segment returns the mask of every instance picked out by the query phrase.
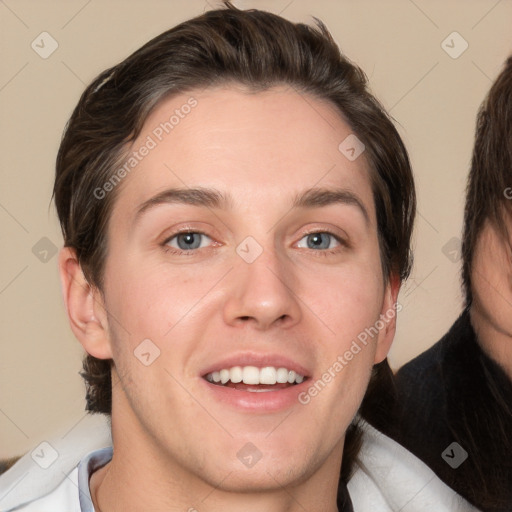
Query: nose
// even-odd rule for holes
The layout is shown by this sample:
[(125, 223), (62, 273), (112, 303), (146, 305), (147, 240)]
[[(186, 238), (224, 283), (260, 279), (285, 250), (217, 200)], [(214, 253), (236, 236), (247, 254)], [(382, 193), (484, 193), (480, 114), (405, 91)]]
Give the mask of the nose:
[(224, 321), (231, 326), (243, 326), (249, 324), (259, 330), (266, 330), (275, 325), (284, 328), (289, 328), (300, 322), (302, 313), (300, 298), (299, 280), (291, 264), (283, 255), (279, 255), (275, 250), (270, 250), (265, 248), (259, 257), (251, 263), (236, 254), (234, 269), (229, 274), (229, 279), (224, 306)]

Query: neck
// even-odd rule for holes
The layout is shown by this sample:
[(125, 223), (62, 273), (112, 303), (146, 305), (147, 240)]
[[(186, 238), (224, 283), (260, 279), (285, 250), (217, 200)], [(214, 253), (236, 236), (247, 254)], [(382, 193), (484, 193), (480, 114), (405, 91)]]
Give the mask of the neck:
[(473, 306), (470, 310), (471, 323), (476, 334), (478, 343), (486, 355), (495, 361), (505, 372), (512, 382), (512, 335), (502, 330), (483, 312), (478, 308)]

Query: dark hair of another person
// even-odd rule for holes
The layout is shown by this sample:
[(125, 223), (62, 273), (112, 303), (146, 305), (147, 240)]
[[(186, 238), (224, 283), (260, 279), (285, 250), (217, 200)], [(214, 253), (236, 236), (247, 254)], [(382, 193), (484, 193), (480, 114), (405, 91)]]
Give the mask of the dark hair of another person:
[[(512, 432), (510, 428), (512, 421), (512, 383), (503, 368), (480, 349), (477, 341), (470, 343), (468, 329), (475, 335), (472, 327), (458, 328), (456, 335), (469, 344), (462, 355), (453, 345), (436, 345), (412, 363), (412, 368), (401, 370), (398, 383), (387, 373), (387, 386), (383, 376), (375, 387), (371, 382), (361, 408), (361, 415), (373, 425), (405, 446), (421, 443), (422, 453), (430, 453), (428, 460), (436, 462), (433, 466), (445, 482), (480, 510), (496, 512), (511, 512), (512, 484), (510, 477), (512, 470)], [(463, 243), (463, 283), (466, 295), (466, 314), (472, 303), (471, 276), (473, 254), (479, 237), (486, 221), (491, 222), (506, 244), (511, 244), (510, 229), (507, 225), (507, 216), (512, 214), (512, 83), (512, 56), (510, 56), (481, 106), (477, 118), (475, 141), (466, 195)], [(460, 441), (469, 455), (470, 463), (453, 470), (442, 461), (437, 437), (417, 431), (430, 422), (434, 433), (446, 428), (453, 440)], [(414, 380), (412, 370), (421, 371), (421, 359), (437, 382)], [(433, 416), (425, 417), (423, 408), (427, 407), (427, 415), (432, 413), (426, 397), (439, 404), (438, 411)], [(437, 347), (435, 359), (424, 358)], [(470, 375), (470, 385), (460, 378), (464, 375)], [(415, 429), (413, 436), (409, 438), (411, 429)]]
[[(477, 118), (475, 142), (467, 189), (464, 224), (462, 274), (467, 307), (471, 306), (473, 300), (471, 286), (472, 263), (476, 244), (486, 221), (491, 223), (512, 254), (512, 239), (509, 225), (512, 214), (512, 56), (510, 56), (481, 106)], [(478, 414), (457, 419), (460, 423), (469, 426), (465, 439), (474, 440), (473, 446), (468, 440), (465, 448), (471, 455), (480, 457), (474, 464), (479, 470), (466, 480), (467, 494), (476, 496), (474, 501), (485, 510), (510, 510), (512, 482), (508, 480), (510, 473), (510, 462), (505, 470), (492, 454), (510, 453), (512, 442), (510, 427), (512, 416), (512, 404), (510, 400), (510, 381), (503, 369), (493, 360), (483, 357), (485, 363), (485, 379), (495, 407), (475, 402), (478, 406)], [(489, 432), (485, 438), (482, 432)], [(488, 445), (483, 444), (483, 438)]]
[[(410, 240), (416, 205), (414, 182), (407, 152), (399, 135), (389, 117), (367, 87), (367, 78), (360, 69), (343, 56), (324, 24), (316, 18), (317, 27), (291, 22), (271, 13), (257, 10), (240, 10), (225, 1), (226, 9), (212, 10), (182, 23), (154, 38), (119, 64), (101, 73), (84, 91), (66, 127), (57, 157), (54, 196), (65, 245), (74, 248), (86, 279), (102, 293), (104, 265), (108, 247), (107, 226), (119, 186), (100, 200), (95, 197), (94, 190), (106, 183), (126, 157), (131, 144), (140, 133), (147, 117), (163, 100), (175, 95), (216, 86), (242, 85), (250, 92), (264, 91), (275, 86), (288, 86), (299, 93), (330, 102), (365, 146), (364, 157), (368, 165), (377, 215), (379, 241), (384, 280), (392, 274), (406, 280), (411, 268)], [(101, 360), (86, 354), (82, 375), (86, 382), (87, 411), (110, 415), (112, 402), (111, 377), (111, 360)], [(346, 458), (357, 452), (357, 429), (353, 428), (347, 433)], [(379, 370), (374, 370), (373, 380), (378, 380)]]
[(472, 306), (471, 276), (473, 256), (478, 239), (486, 221), (490, 221), (504, 240), (510, 244), (510, 235), (507, 225), (506, 218), (512, 214), (512, 146), (512, 55), (507, 61), (502, 71), (492, 86), (480, 109), (477, 117), (475, 141), (466, 194), (462, 251), (463, 264), (462, 277), (465, 294), (466, 306)]

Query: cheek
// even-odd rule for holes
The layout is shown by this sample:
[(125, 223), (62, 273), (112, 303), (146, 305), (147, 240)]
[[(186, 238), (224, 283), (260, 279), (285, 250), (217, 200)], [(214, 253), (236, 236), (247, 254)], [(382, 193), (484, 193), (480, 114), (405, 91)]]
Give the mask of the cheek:
[(308, 279), (304, 288), (304, 294), (308, 302), (315, 305), (315, 311), (321, 312), (321, 317), (327, 325), (343, 341), (358, 335), (363, 330), (374, 323), (378, 318), (381, 311), (384, 287), (378, 264), (374, 267), (367, 264), (361, 264), (332, 269), (322, 275), (321, 273), (312, 279)]
[[(321, 393), (323, 397), (319, 402), (323, 402), (330, 415), (346, 415), (346, 410), (355, 411), (363, 397), (372, 370), (378, 336), (385, 325), (380, 317), (382, 311), (383, 291), (382, 277), (379, 271), (375, 272), (372, 268), (363, 265), (351, 267), (345, 271), (341, 269), (327, 280), (311, 280), (304, 301), (309, 303), (307, 298), (315, 299), (313, 310), (318, 312), (321, 319), (319, 326), (324, 335), (319, 337), (318, 342), (322, 344), (321, 373), (315, 377), (321, 382), (311, 384), (316, 389), (311, 389), (311, 397)], [(331, 388), (324, 394), (323, 388)]]
[(494, 250), (483, 250), (479, 246), (473, 261), (473, 272), (471, 278), (473, 292), (481, 308), (489, 312), (499, 313), (500, 311), (505, 310), (510, 314), (512, 295), (512, 267), (507, 259), (502, 247)]
[(130, 267), (128, 264), (123, 271), (112, 273), (109, 290), (109, 306), (112, 312), (126, 332), (130, 334), (130, 338), (149, 338), (159, 340), (165, 337), (174, 326), (188, 316), (200, 298), (204, 296), (218, 277), (215, 271), (206, 272), (198, 279), (197, 273), (185, 270), (158, 265), (141, 264)]
[(486, 225), (480, 234), (474, 252), (472, 266), (471, 283), (475, 307), (479, 308), (488, 318), (492, 318), (502, 324), (510, 326), (512, 322), (512, 263), (507, 245), (502, 236), (489, 225)]
[(508, 332), (512, 332), (512, 273), (507, 276), (504, 269), (500, 271), (492, 272), (490, 267), (483, 273), (474, 273), (472, 280), (472, 284), (474, 299), (474, 306), (478, 309), (488, 318), (492, 321), (499, 330), (504, 330)]

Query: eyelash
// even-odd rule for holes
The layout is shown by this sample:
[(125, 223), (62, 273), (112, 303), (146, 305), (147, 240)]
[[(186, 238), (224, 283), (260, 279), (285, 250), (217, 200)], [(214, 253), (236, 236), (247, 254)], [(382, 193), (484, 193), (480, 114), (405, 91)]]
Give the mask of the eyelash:
[[(196, 234), (203, 235), (211, 239), (206, 233), (200, 231), (188, 230), (184, 230), (182, 231), (178, 231), (166, 238), (161, 245), (164, 251), (164, 252), (174, 254), (174, 255), (189, 256), (197, 253), (199, 249), (187, 250), (179, 250), (169, 246), (168, 243), (173, 239), (181, 234)], [(308, 232), (302, 236), (301, 240), (305, 237), (315, 234), (327, 234), (332, 237), (343, 247), (348, 248), (349, 244), (343, 239), (334, 233), (328, 230), (318, 230), (314, 231)], [(318, 256), (324, 257), (339, 253), (340, 247), (332, 249), (317, 250), (309, 249)], [(211, 249), (209, 247), (205, 249)]]

